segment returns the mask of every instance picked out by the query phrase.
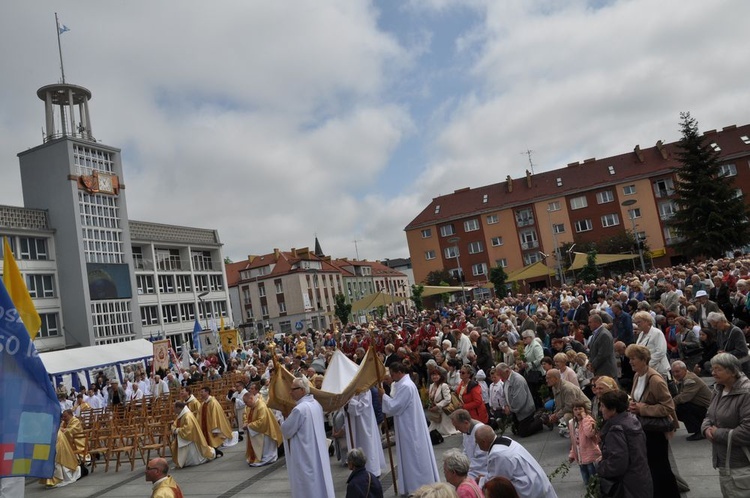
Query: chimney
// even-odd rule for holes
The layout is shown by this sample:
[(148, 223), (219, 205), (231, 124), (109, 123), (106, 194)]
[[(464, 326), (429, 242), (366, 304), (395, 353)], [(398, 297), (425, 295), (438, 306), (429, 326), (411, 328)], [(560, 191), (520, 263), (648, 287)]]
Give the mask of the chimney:
[(583, 161), (584, 164), (592, 163), (596, 161), (596, 159), (594, 158), (588, 158)]
[(639, 145), (636, 145), (634, 149), (634, 152), (639, 162), (642, 163), (645, 161), (644, 156), (641, 150)]
[(247, 259), (250, 264), (255, 260), (257, 256), (255, 255), (248, 255), (248, 257)]
[(507, 185), (507, 191), (508, 193), (512, 193), (513, 189), (513, 181), (510, 175), (507, 175), (506, 179)]
[(291, 248), (290, 253), (291, 251), (291, 257), (293, 258), (297, 258), (297, 253), (296, 248)]
[(532, 176), (530, 171), (528, 170), (526, 170), (526, 180), (527, 186), (528, 188), (532, 188), (532, 179), (531, 181)]
[(280, 252), (278, 248), (274, 248), (274, 258), (277, 262), (280, 256)]
[(660, 153), (663, 158), (664, 159), (668, 159), (668, 155), (667, 151), (664, 147), (663, 142), (664, 141), (661, 140), (657, 141), (656, 146), (657, 149)]

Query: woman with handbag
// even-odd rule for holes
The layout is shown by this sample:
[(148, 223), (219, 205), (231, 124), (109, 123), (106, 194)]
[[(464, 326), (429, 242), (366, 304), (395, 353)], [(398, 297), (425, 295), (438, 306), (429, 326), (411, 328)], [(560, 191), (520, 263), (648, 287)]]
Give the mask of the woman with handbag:
[(669, 460), (669, 440), (679, 426), (672, 397), (663, 376), (653, 368), (649, 367), (650, 352), (647, 347), (632, 343), (626, 350), (626, 356), (629, 360), (635, 374), (633, 381), (629, 411), (638, 417), (646, 436), (647, 459), (654, 487), (654, 496), (661, 498), (680, 498), (680, 493)]
[(466, 409), (470, 414), (473, 420), (477, 420), (485, 424), (489, 423), (489, 418), (487, 410), (483, 400), (481, 388), (474, 378), (475, 372), (471, 365), (463, 365), (460, 370), (461, 380), (457, 388), (456, 393), (462, 404), (462, 408)]
[(740, 361), (731, 353), (719, 353), (711, 360), (712, 374), (716, 381), (712, 400), (701, 428), (704, 435), (712, 444), (713, 466), (719, 469), (721, 490), (724, 497), (746, 497), (750, 495), (750, 432), (750, 380), (742, 372)]
[(450, 407), (454, 409), (458, 407), (452, 407), (451, 399), (451, 392), (446, 380), (446, 371), (441, 367), (437, 367), (431, 371), (431, 383), (428, 390), (429, 402), (427, 410), (427, 415), (430, 422), (429, 431), (436, 430), (443, 436), (450, 436), (458, 432), (453, 425), (449, 416), (445, 412), (446, 408)]

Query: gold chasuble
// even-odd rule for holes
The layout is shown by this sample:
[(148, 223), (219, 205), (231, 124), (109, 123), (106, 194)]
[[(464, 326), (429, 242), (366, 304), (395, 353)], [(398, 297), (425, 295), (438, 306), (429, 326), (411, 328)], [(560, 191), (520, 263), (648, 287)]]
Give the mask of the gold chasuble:
[(80, 419), (73, 416), (67, 423), (63, 422), (62, 427), (62, 431), (68, 440), (74, 453), (79, 454), (83, 457), (86, 449), (85, 446), (85, 436)]
[[(206, 402), (201, 405), (200, 414), (200, 426), (204, 436), (209, 445), (214, 448), (220, 447), (223, 443), (225, 439), (232, 437), (232, 430), (230, 425), (219, 402), (213, 396), (209, 396)], [(220, 429), (218, 433), (212, 432), (216, 429)]]
[(207, 442), (203, 434), (197, 421), (186, 405), (183, 411), (173, 423), (172, 427), (175, 437), (170, 446), (173, 460), (177, 467), (182, 468), (184, 460), (180, 458), (180, 451), (187, 452), (188, 446), (181, 446), (181, 440), (183, 445), (187, 445), (187, 442), (194, 443), (196, 448), (202, 457), (209, 460), (213, 459), (215, 455), (213, 448)]
[(48, 479), (40, 479), (40, 483), (50, 487), (60, 485), (65, 479), (63, 472), (63, 468), (72, 472), (77, 470), (79, 464), (78, 460), (68, 439), (63, 432), (62, 426), (58, 432), (56, 444), (56, 455), (55, 459), (56, 467), (52, 478)]
[(283, 443), (283, 436), (278, 422), (271, 411), (263, 400), (261, 396), (256, 396), (256, 404), (254, 408), (248, 406), (245, 410), (245, 424), (249, 429), (259, 433), (258, 436), (248, 437), (246, 448), (246, 461), (250, 464), (259, 462), (263, 454), (264, 440), (266, 436), (272, 439), (276, 442), (277, 447)]
[(150, 498), (184, 498), (181, 490), (174, 479), (170, 476), (167, 476), (164, 480), (155, 485)]

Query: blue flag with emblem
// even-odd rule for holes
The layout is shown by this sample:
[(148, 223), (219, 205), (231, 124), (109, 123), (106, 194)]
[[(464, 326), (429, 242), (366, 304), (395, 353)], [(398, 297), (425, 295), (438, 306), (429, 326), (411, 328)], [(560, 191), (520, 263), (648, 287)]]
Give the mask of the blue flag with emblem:
[(60, 419), (60, 408), (53, 385), (22, 321), (3, 283), (0, 280), (0, 401), (0, 477), (26, 476), (44, 478), (52, 477), (55, 465), (55, 447)]
[(200, 341), (199, 335), (202, 330), (202, 328), (196, 316), (195, 320), (193, 332), (192, 334), (193, 348), (197, 350), (202, 355), (202, 349)]

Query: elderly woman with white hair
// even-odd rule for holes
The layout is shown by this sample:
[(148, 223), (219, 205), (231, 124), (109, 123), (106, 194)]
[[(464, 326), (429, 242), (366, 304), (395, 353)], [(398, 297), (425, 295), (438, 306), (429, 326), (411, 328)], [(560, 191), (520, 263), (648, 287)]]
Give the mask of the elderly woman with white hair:
[(738, 327), (729, 322), (722, 313), (712, 312), (707, 315), (707, 321), (711, 327), (716, 331), (716, 342), (719, 353), (729, 353), (736, 357), (740, 362), (742, 371), (746, 374), (750, 374), (750, 357), (748, 353), (748, 348), (743, 331)]
[(446, 451), (443, 457), (443, 471), (447, 482), (456, 488), (456, 492), (459, 498), (467, 497), (479, 497), (483, 496), (481, 489), (475, 480), (467, 475), (470, 467), (470, 461), (468, 457), (457, 448), (453, 448)]
[(653, 368), (667, 380), (671, 377), (669, 373), (670, 367), (667, 355), (667, 344), (665, 336), (663, 332), (654, 326), (654, 318), (649, 312), (643, 311), (637, 311), (633, 317), (633, 322), (636, 328), (639, 333), (636, 340), (636, 344), (646, 347), (650, 353), (649, 367)]
[(725, 352), (717, 354), (711, 361), (712, 375), (716, 382), (712, 399), (701, 427), (702, 434), (712, 443), (712, 454), (713, 466), (719, 470), (721, 491), (724, 497), (732, 497), (747, 496), (747, 488), (738, 487), (734, 479), (743, 476), (746, 480), (750, 474), (750, 453), (747, 449), (750, 445), (750, 380), (742, 372), (740, 361), (734, 355)]
[(544, 357), (544, 352), (542, 347), (541, 340), (537, 339), (535, 332), (532, 330), (526, 330), (522, 332), (522, 339), (525, 346), (524, 351), (524, 360), (522, 364), (523, 370), (523, 375), (528, 384), (537, 408), (542, 405), (542, 401), (538, 393), (540, 387), (543, 382), (544, 374), (544, 370), (542, 367), (542, 360)]

